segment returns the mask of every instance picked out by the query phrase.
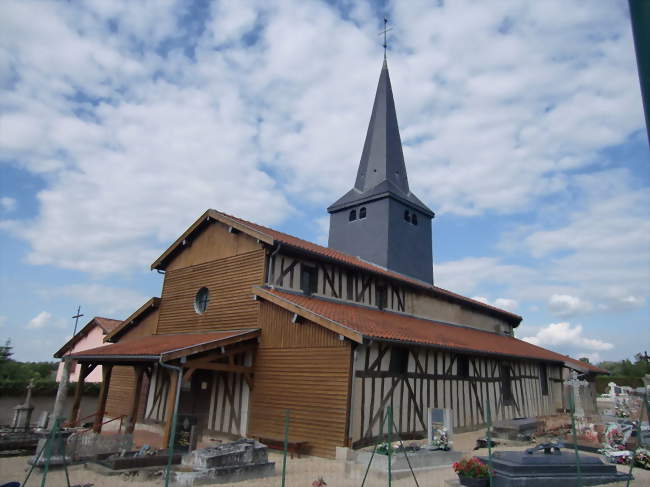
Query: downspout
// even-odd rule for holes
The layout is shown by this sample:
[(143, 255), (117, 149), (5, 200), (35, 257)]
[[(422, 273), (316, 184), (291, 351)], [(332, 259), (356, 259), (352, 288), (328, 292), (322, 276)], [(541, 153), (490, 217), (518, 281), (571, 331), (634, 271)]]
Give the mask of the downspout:
[(172, 413), (172, 419), (171, 432), (168, 447), (168, 459), (165, 477), (165, 487), (168, 487), (173, 455), (173, 449), (175, 441), (176, 428), (177, 416), (180, 392), (182, 381), (182, 367), (179, 367), (167, 364), (162, 361), (162, 357), (159, 357), (159, 364), (165, 368), (176, 371), (178, 375), (174, 407)]

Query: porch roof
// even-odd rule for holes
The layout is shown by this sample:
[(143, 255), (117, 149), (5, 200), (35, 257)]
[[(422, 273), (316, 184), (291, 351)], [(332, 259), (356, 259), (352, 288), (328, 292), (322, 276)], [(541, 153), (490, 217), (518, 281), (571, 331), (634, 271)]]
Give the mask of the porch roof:
[(252, 291), (260, 297), (357, 342), (367, 339), (426, 346), (484, 355), (496, 355), (550, 362), (561, 363), (569, 368), (596, 374), (609, 374), (606, 370), (594, 366), (515, 338), (492, 332), (432, 320), (389, 311), (375, 309), (359, 305), (338, 302), (285, 292), (275, 289), (256, 287)]
[(69, 356), (78, 362), (109, 363), (120, 363), (168, 361), (187, 356), (212, 350), (229, 345), (256, 338), (261, 334), (259, 329), (243, 329), (201, 333), (190, 333), (150, 335), (82, 351)]

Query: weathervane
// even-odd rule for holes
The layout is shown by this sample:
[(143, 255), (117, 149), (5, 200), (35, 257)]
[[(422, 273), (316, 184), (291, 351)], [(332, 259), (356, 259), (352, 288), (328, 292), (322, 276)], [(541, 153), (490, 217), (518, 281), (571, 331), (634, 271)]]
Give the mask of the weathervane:
[(378, 35), (382, 35), (383, 33), (384, 39), (383, 45), (384, 51), (384, 60), (386, 60), (387, 48), (387, 32), (393, 29), (391, 28), (387, 28), (388, 20), (385, 16), (384, 19), (384, 30), (379, 33)]

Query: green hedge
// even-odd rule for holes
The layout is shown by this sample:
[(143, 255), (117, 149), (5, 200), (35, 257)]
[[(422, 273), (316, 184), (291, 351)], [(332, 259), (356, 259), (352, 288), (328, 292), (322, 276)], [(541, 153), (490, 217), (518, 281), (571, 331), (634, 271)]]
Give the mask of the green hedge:
[[(20, 380), (4, 380), (0, 382), (0, 396), (25, 396), (27, 389), (28, 381)], [(46, 396), (55, 395), (58, 390), (58, 384), (55, 380), (38, 379), (34, 381), (34, 386), (31, 393), (35, 396)], [(100, 384), (96, 383), (84, 383), (83, 391), (84, 395), (99, 395)], [(68, 383), (68, 395), (73, 394), (76, 387), (76, 383)]]
[(644, 385), (642, 377), (618, 376), (597, 376), (595, 380), (596, 382), (596, 390), (598, 394), (608, 393), (608, 383), (613, 382), (620, 386), (629, 386), (634, 388), (643, 387)]

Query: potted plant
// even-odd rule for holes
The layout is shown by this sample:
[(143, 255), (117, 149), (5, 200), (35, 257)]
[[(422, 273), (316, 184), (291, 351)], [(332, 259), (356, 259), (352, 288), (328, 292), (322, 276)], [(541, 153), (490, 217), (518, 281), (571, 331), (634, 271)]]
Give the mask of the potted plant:
[(454, 470), (458, 475), (461, 485), (469, 487), (485, 487), (489, 486), (490, 478), (490, 471), (488, 466), (475, 456), (469, 459), (463, 459), (459, 462), (455, 462), (453, 465)]

